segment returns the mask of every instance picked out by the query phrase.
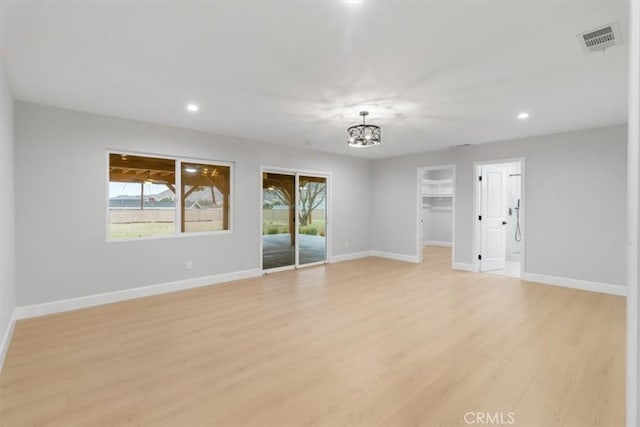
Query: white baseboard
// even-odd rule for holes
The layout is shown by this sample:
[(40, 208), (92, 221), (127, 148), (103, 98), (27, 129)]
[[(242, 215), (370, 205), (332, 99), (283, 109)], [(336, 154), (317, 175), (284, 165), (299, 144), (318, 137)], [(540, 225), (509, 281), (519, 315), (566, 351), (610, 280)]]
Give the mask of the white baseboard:
[(433, 246), (448, 247), (452, 247), (452, 242), (439, 241), (432, 240), (428, 240), (423, 242), (423, 244), (426, 246)]
[(418, 263), (420, 262), (417, 256), (400, 254), (393, 253), (373, 250), (375, 251), (371, 251), (370, 256), (385, 258), (390, 259), (407, 262)]
[(627, 295), (627, 286), (609, 284), (597, 282), (575, 279), (551, 276), (533, 273), (524, 272), (522, 278), (522, 280), (544, 284), (571, 288), (589, 291), (609, 294), (623, 296)]
[(474, 264), (470, 263), (454, 262), (452, 266), (453, 269), (456, 270), (472, 272), (475, 272), (475, 269)]
[(6, 358), (11, 341), (15, 327), (16, 319), (16, 311), (14, 310), (11, 314), (7, 328), (0, 342), (0, 372), (1, 372)]
[(75, 298), (27, 306), (17, 307), (15, 311), (15, 318), (19, 320), (85, 308), (156, 295), (229, 282), (259, 276), (263, 274), (262, 270), (256, 269), (244, 271), (208, 276), (130, 289)]
[(332, 256), (330, 262), (333, 263), (341, 262), (364, 258), (372, 256), (372, 251), (361, 251), (363, 252), (358, 252), (347, 254), (342, 255)]

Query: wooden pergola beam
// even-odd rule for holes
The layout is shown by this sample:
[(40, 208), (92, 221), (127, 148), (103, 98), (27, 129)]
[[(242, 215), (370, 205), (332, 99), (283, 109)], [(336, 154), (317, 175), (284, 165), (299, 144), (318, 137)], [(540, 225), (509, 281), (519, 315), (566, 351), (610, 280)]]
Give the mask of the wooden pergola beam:
[(125, 155), (111, 153), (110, 156), (110, 166), (123, 169), (136, 169), (145, 171), (149, 170), (154, 171), (164, 171), (175, 172), (175, 160), (169, 159), (164, 159), (148, 157)]
[(139, 183), (143, 183), (150, 179), (155, 179), (163, 181), (159, 184), (175, 184), (175, 177), (171, 175), (160, 174), (155, 171), (131, 171), (127, 174), (125, 170), (111, 168), (109, 179), (112, 182)]

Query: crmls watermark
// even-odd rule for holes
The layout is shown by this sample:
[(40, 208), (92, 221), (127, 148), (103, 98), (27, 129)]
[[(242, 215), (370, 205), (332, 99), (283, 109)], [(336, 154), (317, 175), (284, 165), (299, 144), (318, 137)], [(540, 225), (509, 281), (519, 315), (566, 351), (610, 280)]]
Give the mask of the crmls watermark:
[(468, 412), (464, 414), (464, 420), (465, 424), (470, 425), (511, 425), (515, 424), (515, 414), (512, 412)]

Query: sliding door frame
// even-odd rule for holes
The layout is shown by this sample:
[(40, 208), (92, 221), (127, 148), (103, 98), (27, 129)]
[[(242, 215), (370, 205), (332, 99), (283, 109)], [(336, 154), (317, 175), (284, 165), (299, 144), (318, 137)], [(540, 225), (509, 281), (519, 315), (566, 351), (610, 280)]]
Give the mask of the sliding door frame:
[[(313, 171), (290, 168), (275, 167), (263, 165), (260, 168), (260, 178), (259, 217), (259, 255), (260, 269), (265, 273), (270, 273), (320, 265), (329, 263), (331, 259), (332, 215), (332, 194), (331, 189), (332, 173)], [(274, 268), (265, 270), (263, 263), (263, 205), (264, 201), (263, 192), (263, 179), (264, 173), (272, 173), (277, 174), (290, 175), (295, 177), (295, 199), (294, 203), (295, 207), (295, 224), (294, 228), (295, 236), (295, 261), (294, 265)], [(326, 179), (325, 222), (325, 260), (317, 262), (304, 264), (300, 264), (299, 259), (299, 215), (300, 211), (298, 202), (299, 184), (300, 176), (318, 177)]]

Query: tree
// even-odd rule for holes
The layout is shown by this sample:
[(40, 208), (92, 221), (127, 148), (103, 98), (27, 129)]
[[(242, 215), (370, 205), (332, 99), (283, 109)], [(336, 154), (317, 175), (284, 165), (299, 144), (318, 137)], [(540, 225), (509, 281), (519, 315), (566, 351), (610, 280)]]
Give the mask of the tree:
[(277, 187), (272, 187), (274, 188), (265, 189), (264, 192), (273, 196), (275, 196), (276, 200), (271, 202), (273, 206), (290, 206), (290, 197), (289, 192), (281, 188)]
[(326, 183), (320, 182), (308, 182), (301, 188), (300, 195), (300, 212), (299, 217), (301, 226), (305, 226), (311, 224), (312, 220), (312, 212), (322, 204), (325, 200)]
[[(306, 226), (312, 223), (312, 212), (322, 204), (325, 200), (326, 183), (322, 182), (306, 182), (301, 187), (299, 194), (300, 212), (299, 216), (300, 226)], [(273, 204), (280, 205), (291, 206), (292, 204), (289, 192), (281, 187), (272, 186), (264, 191), (272, 195), (277, 199)]]

